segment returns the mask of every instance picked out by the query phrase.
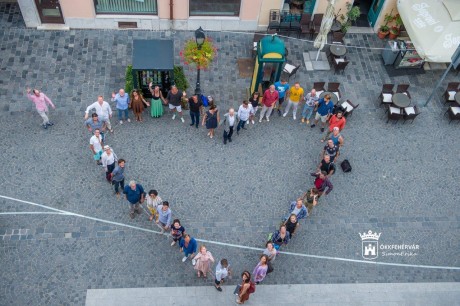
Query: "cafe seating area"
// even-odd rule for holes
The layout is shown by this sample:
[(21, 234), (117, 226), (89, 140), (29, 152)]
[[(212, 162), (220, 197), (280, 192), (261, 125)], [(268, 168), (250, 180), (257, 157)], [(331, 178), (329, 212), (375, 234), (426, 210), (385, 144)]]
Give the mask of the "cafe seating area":
[(448, 83), (447, 87), (443, 95), (445, 105), (446, 104), (448, 104), (448, 108), (444, 115), (447, 115), (449, 119), (449, 124), (453, 121), (455, 120), (459, 122), (460, 122), (460, 82), (450, 82), (452, 83)]
[(400, 84), (396, 86), (396, 91), (394, 91), (395, 84), (383, 84), (381, 92), (379, 98), (380, 106), (384, 106), (386, 109), (385, 114), (387, 114), (387, 124), (390, 120), (393, 121), (398, 122), (399, 120), (403, 120), (403, 125), (406, 121), (410, 120), (411, 124), (420, 113), (419, 108), (415, 105), (411, 105), (411, 96), (409, 90), (410, 84)]
[(330, 95), (332, 101), (334, 105), (334, 114), (338, 111), (342, 111), (345, 117), (351, 116), (354, 110), (359, 107), (359, 104), (355, 104), (348, 99), (344, 101), (340, 101), (342, 98), (342, 94), (340, 90), (340, 83), (336, 82), (328, 82), (326, 90), (326, 82), (314, 82), (312, 88), (316, 90), (316, 92), (320, 99), (325, 97), (326, 95)]

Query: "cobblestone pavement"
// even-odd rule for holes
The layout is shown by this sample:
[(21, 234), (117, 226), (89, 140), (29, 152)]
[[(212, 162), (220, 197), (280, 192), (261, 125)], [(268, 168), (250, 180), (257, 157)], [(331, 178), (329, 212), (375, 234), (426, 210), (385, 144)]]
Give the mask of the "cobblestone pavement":
[[(306, 72), (303, 66), (295, 78), (308, 88), (315, 81), (339, 81), (344, 97), (361, 104), (347, 123), (342, 158), (349, 158), (354, 170), (347, 175), (340, 171), (332, 178), (334, 189), (331, 194), (321, 200), (313, 215), (303, 222), (297, 235), (284, 250), (296, 253), (361, 260), (361, 240), (358, 234), (369, 230), (381, 232), (380, 244), (417, 244), (421, 247), (415, 256), (385, 256), (381, 250), (378, 262), (459, 267), (459, 215), (457, 207), (460, 200), (458, 157), (458, 125), (443, 117), (446, 107), (436, 98), (412, 124), (387, 124), (377, 100), (382, 82), (409, 83), (414, 103), (422, 105), (443, 71), (428, 71), (424, 74), (389, 78), (381, 62), (379, 51), (349, 48), (348, 56), (351, 62), (344, 75), (335, 75), (331, 72)], [(83, 109), (101, 93), (108, 97), (111, 91), (122, 86), (125, 66), (131, 62), (133, 38), (169, 38), (175, 41), (175, 61), (179, 64), (179, 50), (186, 40), (194, 35), (189, 32), (107, 31), (40, 31), (12, 26), (10, 19), (2, 16), (0, 35), (0, 128), (2, 139), (0, 178), (0, 194), (84, 215), (155, 230), (144, 216), (130, 221), (126, 201), (117, 201), (103, 177), (102, 169), (95, 167), (88, 149), (89, 134), (83, 128)], [(127, 179), (137, 179), (146, 189), (157, 188), (162, 198), (170, 201), (174, 217), (179, 217), (189, 232), (197, 238), (261, 248), (267, 235), (287, 212), (288, 203), (313, 184), (309, 174), (319, 161), (321, 146), (319, 129), (312, 130), (298, 121), (276, 116), (268, 123), (252, 125), (225, 147), (218, 136), (211, 141), (202, 127), (197, 130), (177, 120), (173, 121), (168, 114), (158, 119), (146, 118), (144, 123), (115, 124), (115, 133), (106, 137), (118, 156), (127, 159)], [(84, 304), (86, 289), (210, 285), (211, 281), (197, 280), (190, 264), (183, 264), (178, 249), (169, 246), (169, 241), (164, 237), (117, 225), (112, 225), (74, 216), (41, 214), (37, 215), (0, 215), (1, 259), (0, 305), (47, 304)], [(264, 281), (268, 284), (399, 282), (459, 282), (460, 271), (396, 266), (386, 266), (280, 254), (275, 263), (276, 271)], [(243, 99), (250, 80), (238, 78), (236, 59), (251, 57), (252, 34), (208, 33), (219, 49), (217, 59), (210, 69), (202, 73), (202, 86), (206, 94), (214, 95), (221, 111)], [(40, 119), (23, 93), (26, 86), (38, 86), (57, 104), (57, 110), (50, 115), (56, 125), (46, 130), (40, 129)], [(217, 258), (228, 257), (236, 272), (256, 266), (258, 251), (211, 244), (207, 247)], [(46, 209), (0, 197), (0, 212), (46, 212)], [(304, 51), (314, 49), (310, 43), (286, 39), (290, 62), (300, 63)], [(350, 35), (350, 44), (377, 47), (382, 43), (372, 35)], [(192, 85), (195, 80), (195, 71), (186, 69), (186, 75)], [(442, 85), (459, 78), (450, 73)]]

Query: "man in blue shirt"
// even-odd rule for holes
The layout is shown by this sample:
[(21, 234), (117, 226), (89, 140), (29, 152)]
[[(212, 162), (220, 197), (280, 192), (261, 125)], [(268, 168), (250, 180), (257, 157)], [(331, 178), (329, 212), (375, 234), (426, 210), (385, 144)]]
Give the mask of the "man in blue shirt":
[(131, 121), (128, 117), (128, 109), (130, 101), (129, 99), (129, 95), (125, 93), (124, 89), (120, 89), (118, 93), (116, 95), (114, 91), (112, 94), (111, 102), (116, 102), (116, 107), (118, 111), (118, 119), (120, 120), (120, 124), (123, 124), (122, 116), (124, 111), (125, 117), (125, 119), (129, 122)]
[(278, 81), (274, 83), (275, 88), (278, 92), (279, 96), (278, 107), (277, 106), (278, 115), (281, 116), (281, 106), (284, 101), (286, 93), (289, 91), (290, 86), (285, 79), (282, 78), (281, 81)]
[(318, 106), (317, 113), (316, 113), (314, 122), (311, 126), (313, 129), (321, 118), (321, 132), (324, 132), (324, 128), (329, 117), (333, 112), (333, 108), (334, 106), (332, 102), (330, 101), (331, 97), (329, 93), (324, 96), (325, 97), (314, 103)]
[(130, 181), (129, 186), (125, 186), (124, 191), (124, 193), (130, 205), (130, 216), (132, 220), (135, 216), (135, 213), (139, 214), (141, 213), (141, 209), (140, 205), (144, 202), (145, 197), (145, 193), (143, 187), (139, 184), (138, 184), (137, 184), (134, 180)]

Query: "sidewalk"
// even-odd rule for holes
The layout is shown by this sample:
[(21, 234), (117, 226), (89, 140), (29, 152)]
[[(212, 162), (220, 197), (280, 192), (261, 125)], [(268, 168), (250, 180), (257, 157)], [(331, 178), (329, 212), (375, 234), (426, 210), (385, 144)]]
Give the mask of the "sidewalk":
[[(459, 305), (460, 297), (460, 283), (383, 283), (347, 284), (301, 285), (259, 285), (255, 292), (244, 305), (281, 305), (285, 306), (312, 305), (348, 305), (352, 306), (363, 305), (430, 305), (445, 306)], [(182, 305), (186, 306), (193, 305), (207, 306), (222, 305), (235, 305), (236, 298), (233, 294), (234, 286), (224, 286), (223, 293), (219, 292), (209, 287), (175, 287), (153, 288), (103, 289), (88, 289), (86, 297), (86, 306), (152, 305)]]

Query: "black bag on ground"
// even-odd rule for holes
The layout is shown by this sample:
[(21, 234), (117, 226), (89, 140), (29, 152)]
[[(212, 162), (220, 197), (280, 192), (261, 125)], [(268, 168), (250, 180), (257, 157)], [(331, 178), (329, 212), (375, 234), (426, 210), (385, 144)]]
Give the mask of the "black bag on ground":
[(341, 162), (341, 167), (344, 173), (345, 172), (349, 172), (353, 169), (352, 168), (349, 161), (346, 159)]

